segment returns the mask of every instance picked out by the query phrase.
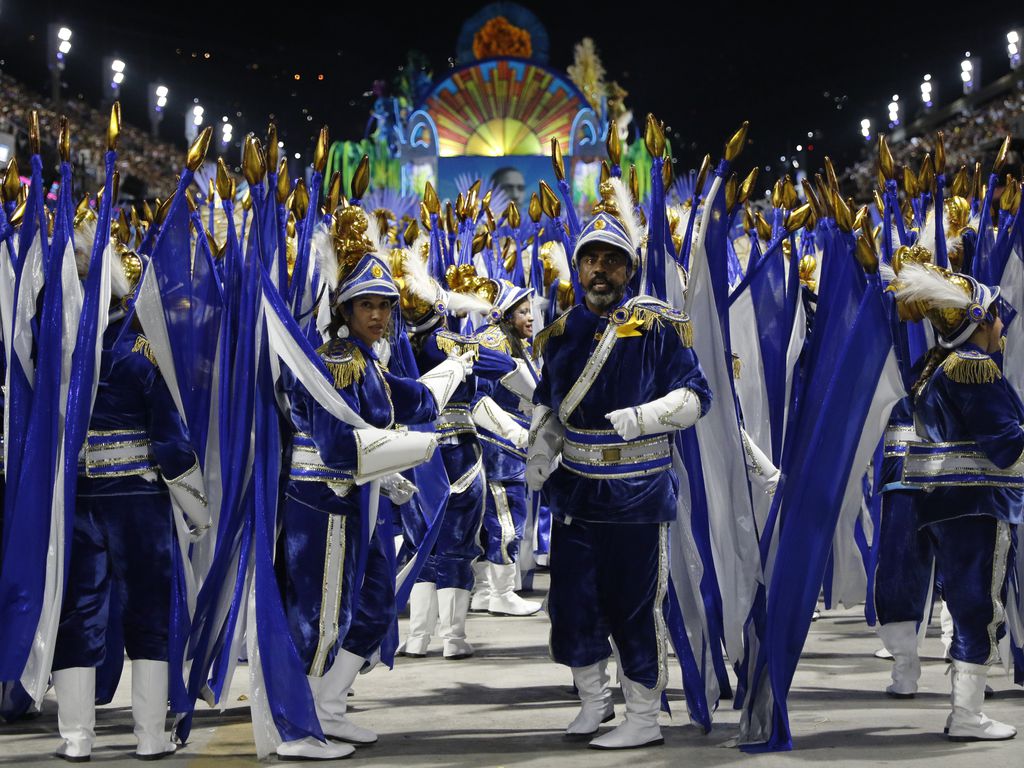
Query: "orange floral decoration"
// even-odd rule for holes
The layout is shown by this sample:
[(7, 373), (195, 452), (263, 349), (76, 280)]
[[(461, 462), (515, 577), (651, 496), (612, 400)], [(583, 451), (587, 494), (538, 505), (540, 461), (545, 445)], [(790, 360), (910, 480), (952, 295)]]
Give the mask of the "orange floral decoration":
[(478, 31), (474, 37), (473, 46), (473, 52), (477, 59), (483, 59), (495, 57), (506, 57), (529, 58), (532, 54), (532, 44), (530, 35), (527, 31), (512, 24), (504, 16), (497, 16), (486, 22)]

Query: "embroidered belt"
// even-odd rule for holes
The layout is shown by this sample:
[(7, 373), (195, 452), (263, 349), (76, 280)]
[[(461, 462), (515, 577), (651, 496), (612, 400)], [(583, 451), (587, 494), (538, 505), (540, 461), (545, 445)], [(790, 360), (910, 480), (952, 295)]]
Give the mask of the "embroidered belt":
[(911, 487), (930, 488), (948, 486), (981, 486), (1015, 488), (1024, 489), (1024, 467), (1019, 462), (1005, 469), (998, 468), (979, 448), (974, 441), (937, 443), (914, 443), (908, 445), (903, 470), (903, 484)]
[(618, 479), (638, 477), (660, 473), (670, 468), (672, 463), (669, 438), (666, 434), (643, 437), (627, 441), (618, 436), (613, 430), (578, 430), (566, 426), (561, 466), (576, 474), (593, 479)]
[(289, 475), (289, 480), (312, 482), (338, 483), (351, 485), (354, 481), (352, 473), (343, 471), (327, 466), (320, 455), (311, 436), (305, 433), (297, 433), (293, 440), (291, 467)]
[[(527, 457), (526, 450), (518, 448), (513, 442), (498, 434), (477, 425), (476, 430), (481, 441), (490, 443), (504, 450), (510, 454), (520, 459), (525, 461)], [(530, 427), (530, 422), (518, 413), (510, 411), (505, 412), (519, 425), (528, 431)]]
[(884, 457), (890, 458), (895, 457), (904, 457), (907, 453), (907, 443), (918, 443), (923, 441), (913, 425), (895, 425), (887, 428), (884, 437)]
[(79, 474), (92, 478), (103, 478), (135, 476), (155, 471), (156, 466), (148, 433), (144, 430), (90, 430), (79, 458)]
[(435, 430), (439, 439), (465, 434), (476, 434), (476, 429), (468, 403), (449, 403), (444, 408), (435, 423)]

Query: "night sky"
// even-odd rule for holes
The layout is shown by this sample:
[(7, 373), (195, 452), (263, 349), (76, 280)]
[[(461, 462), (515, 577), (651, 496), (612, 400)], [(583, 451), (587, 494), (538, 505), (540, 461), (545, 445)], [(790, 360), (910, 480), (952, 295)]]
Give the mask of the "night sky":
[[(751, 143), (740, 165), (772, 165), (799, 143), (815, 145), (810, 164), (818, 166), (827, 151), (841, 168), (861, 153), (860, 120), (867, 116), (880, 128), (893, 92), (915, 112), (920, 106), (919, 86), (924, 73), (931, 73), (939, 105), (960, 96), (959, 63), (966, 49), (982, 59), (984, 83), (1008, 72), (1005, 32), (1024, 23), (1024, 14), (1009, 3), (962, 4), (960, 15), (925, 16), (923, 4), (837, 5), (763, 4), (754, 12), (736, 4), (677, 4), (678, 10), (647, 13), (655, 4), (623, 4), (633, 15), (609, 14), (593, 3), (525, 2), (549, 28), (550, 66), (562, 72), (572, 61), (574, 43), (586, 35), (595, 39), (610, 81), (616, 79), (630, 92), (626, 102), (639, 122), (651, 111), (668, 124), (676, 156), (685, 165), (696, 165), (705, 151), (718, 158), (723, 140), (745, 119), (751, 120)], [(159, 80), (170, 88), (170, 101), (160, 136), (184, 146), (184, 113), (197, 97), (210, 117), (230, 116), (236, 143), (250, 130), (262, 135), (272, 114), (289, 151), (309, 152), (321, 124), (328, 124), (333, 138), (362, 138), (372, 99), (367, 95), (375, 79), (391, 80), (411, 48), (427, 54), (437, 80), (453, 65), (459, 27), (483, 2), (336, 4), (279, 3), (277, 15), (247, 12), (245, 4), (230, 3), (231, 10), (200, 14), (198, 2), (109, 3), (0, 0), (0, 68), (48, 94), (46, 24), (55, 20), (73, 29), (73, 47), (64, 76), (66, 97), (99, 101), (104, 56), (117, 55), (127, 62), (127, 77), (121, 96), (124, 120), (147, 127), (147, 83)]]

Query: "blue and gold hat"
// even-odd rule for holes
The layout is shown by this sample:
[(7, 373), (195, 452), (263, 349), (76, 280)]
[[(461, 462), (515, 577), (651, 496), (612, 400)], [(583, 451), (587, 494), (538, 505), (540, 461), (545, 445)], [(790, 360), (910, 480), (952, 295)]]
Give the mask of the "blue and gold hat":
[(496, 281), (498, 285), (498, 292), (494, 302), (495, 306), (503, 316), (511, 310), (525, 298), (531, 296), (534, 292), (534, 288), (526, 288), (520, 287), (508, 280), (504, 279)]
[(630, 193), (619, 177), (612, 177), (601, 184), (601, 200), (594, 208), (594, 216), (584, 227), (577, 240), (572, 257), (573, 263), (577, 264), (582, 251), (590, 245), (599, 243), (615, 247), (628, 255), (633, 270), (639, 269), (644, 238), (642, 226), (635, 212), (635, 204)]
[(395, 300), (399, 300), (399, 292), (394, 281), (389, 265), (380, 255), (369, 253), (363, 256), (342, 280), (338, 287), (335, 299), (336, 303), (347, 301), (363, 295), (373, 295), (382, 296)]

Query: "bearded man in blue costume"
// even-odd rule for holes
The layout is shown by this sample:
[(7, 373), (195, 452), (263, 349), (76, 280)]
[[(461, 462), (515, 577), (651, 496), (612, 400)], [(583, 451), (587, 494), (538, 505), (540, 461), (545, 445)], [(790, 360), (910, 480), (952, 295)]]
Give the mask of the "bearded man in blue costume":
[[(95, 733), (96, 668), (104, 661), (110, 600), (120, 600), (125, 652), (132, 661), (132, 712), (139, 759), (157, 759), (176, 751), (165, 730), (169, 682), (169, 626), (177, 542), (172, 505), (182, 512), (195, 541), (211, 526), (202, 475), (186, 429), (148, 343), (124, 313), (141, 276), (142, 262), (135, 253), (118, 244), (111, 263), (112, 303), (100, 361), (100, 380), (85, 445), (80, 458), (70, 561), (52, 667), (52, 678), (58, 705), (58, 727), (63, 740), (56, 755), (71, 762), (89, 761)], [(84, 279), (89, 262), (79, 256), (79, 274)]]
[(595, 215), (582, 232), (573, 254), (585, 298), (537, 335), (534, 352), (544, 357), (541, 378), (536, 390), (526, 473), (530, 489), (545, 487), (553, 515), (551, 577), (548, 610), (551, 620), (550, 650), (555, 661), (570, 667), (583, 706), (566, 731), (568, 738), (589, 738), (614, 715), (606, 667), (615, 642), (626, 705), (626, 720), (614, 730), (590, 741), (590, 746), (607, 750), (663, 744), (657, 717), (667, 675), (664, 609), (668, 575), (668, 525), (676, 516), (678, 479), (671, 465), (672, 432), (690, 427), (710, 408), (712, 394), (695, 354), (690, 347), (691, 330), (686, 315), (651, 297), (629, 297), (626, 287), (639, 268), (641, 243), (626, 233), (640, 231), (635, 222), (625, 227), (620, 209), (603, 190)]

